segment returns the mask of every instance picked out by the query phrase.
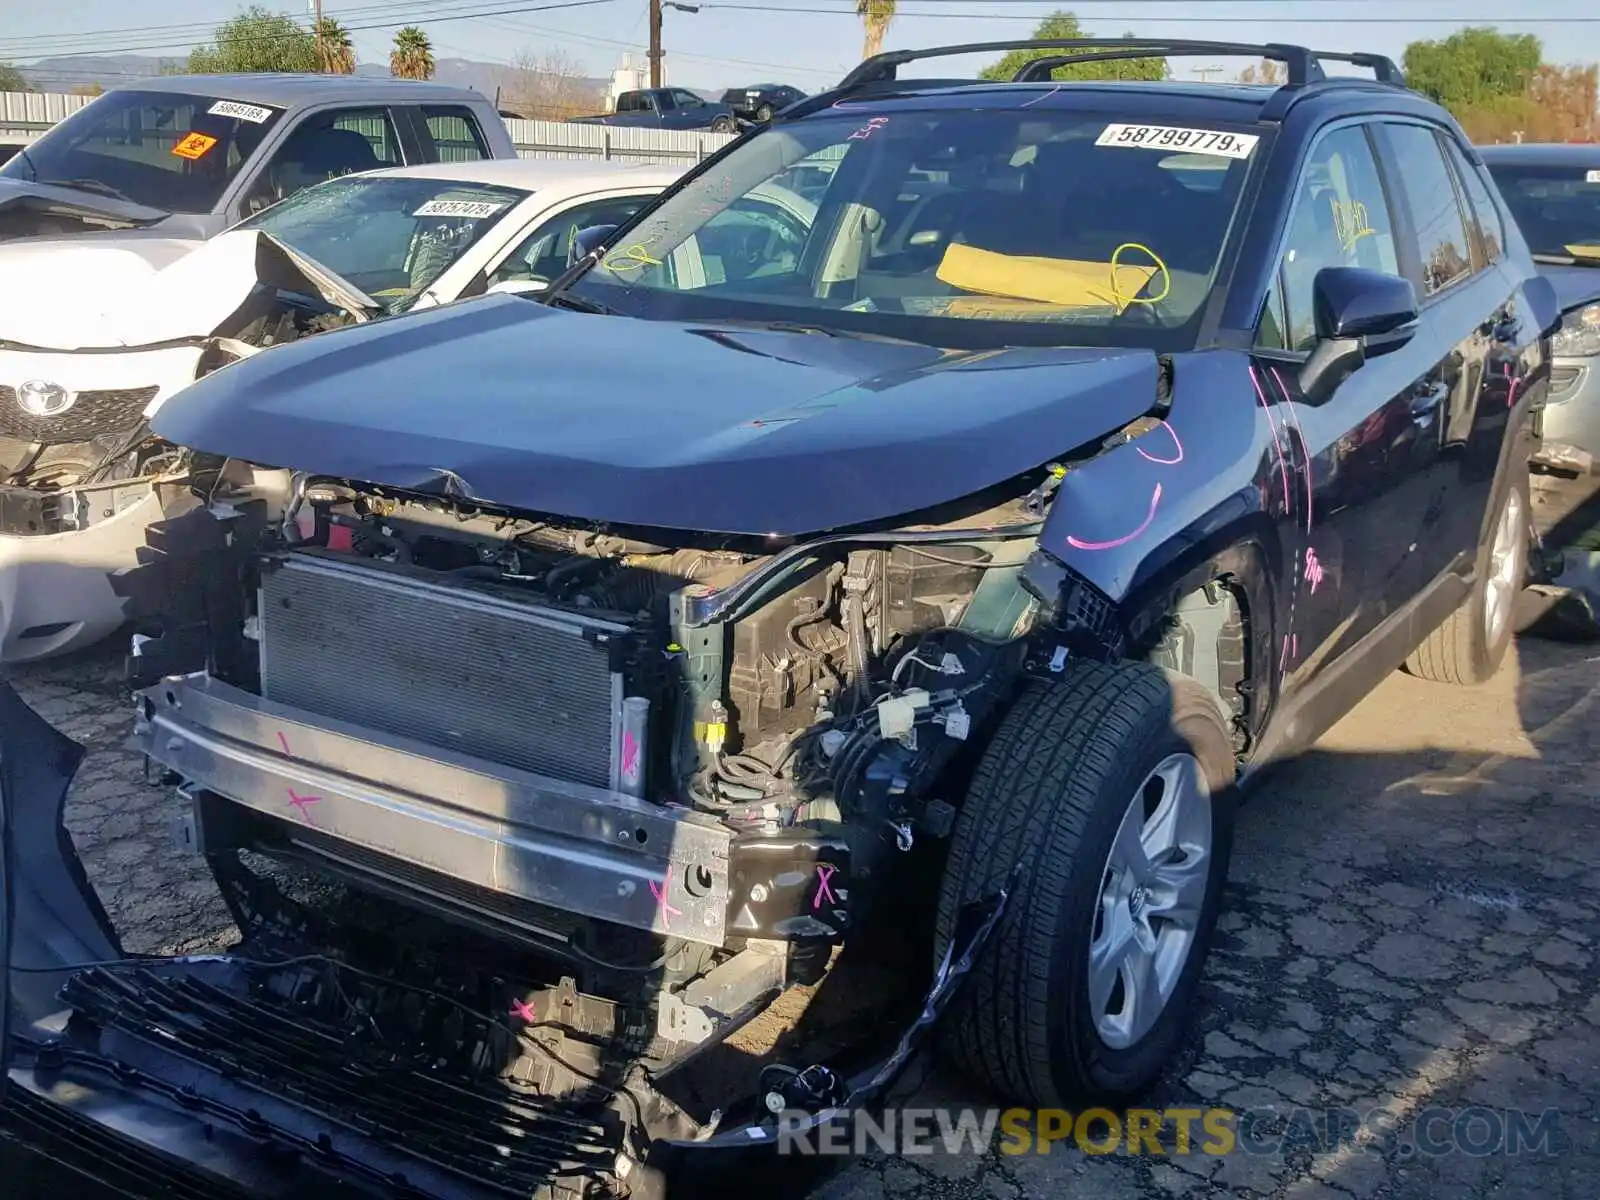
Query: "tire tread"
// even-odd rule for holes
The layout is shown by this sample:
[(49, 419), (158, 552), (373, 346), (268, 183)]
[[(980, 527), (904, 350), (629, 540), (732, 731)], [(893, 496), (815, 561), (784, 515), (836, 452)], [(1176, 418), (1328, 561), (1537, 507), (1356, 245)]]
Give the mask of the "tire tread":
[(1051, 1060), (1047, 1023), (1054, 921), (1073, 882), (1073, 854), (1048, 852), (1075, 846), (1084, 836), (1107, 775), (1152, 708), (1170, 709), (1175, 688), (1197, 685), (1146, 663), (1075, 663), (1062, 680), (1028, 688), (1016, 702), (979, 763), (954, 833), (936, 920), (936, 937), (939, 950), (949, 943), (960, 907), (1002, 886), (1016, 862), (1033, 851), (1033, 860), (981, 968), (967, 980), (965, 1000), (947, 1029), (946, 1048), (958, 1067), (1007, 1095), (1049, 1104), (1062, 1101), (1046, 1069)]

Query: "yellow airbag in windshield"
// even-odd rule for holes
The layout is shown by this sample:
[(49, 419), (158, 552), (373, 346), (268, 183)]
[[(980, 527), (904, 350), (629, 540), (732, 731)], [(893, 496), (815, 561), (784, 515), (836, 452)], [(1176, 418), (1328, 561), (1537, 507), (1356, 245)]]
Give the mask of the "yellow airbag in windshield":
[(1128, 264), (1007, 255), (964, 244), (950, 243), (935, 274), (941, 281), (969, 292), (1068, 307), (1112, 307), (1120, 314), (1161, 269), (1156, 264)]

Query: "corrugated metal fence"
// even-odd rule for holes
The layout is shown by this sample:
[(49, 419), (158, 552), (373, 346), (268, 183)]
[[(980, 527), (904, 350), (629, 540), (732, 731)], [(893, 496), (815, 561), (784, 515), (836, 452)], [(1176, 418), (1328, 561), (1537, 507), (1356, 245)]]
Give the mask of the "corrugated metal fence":
[[(704, 132), (679, 132), (545, 121), (508, 120), (504, 122), (521, 157), (547, 159), (625, 158), (665, 164), (701, 161), (734, 136)], [(89, 101), (89, 97), (41, 93), (0, 93), (0, 140), (29, 141)]]

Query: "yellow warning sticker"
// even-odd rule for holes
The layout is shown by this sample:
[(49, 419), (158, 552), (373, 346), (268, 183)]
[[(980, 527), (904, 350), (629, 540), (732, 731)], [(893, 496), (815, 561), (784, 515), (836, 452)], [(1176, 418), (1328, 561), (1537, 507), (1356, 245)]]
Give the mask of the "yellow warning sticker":
[(201, 133), (191, 132), (173, 147), (172, 154), (191, 160), (200, 159), (217, 144), (218, 138)]

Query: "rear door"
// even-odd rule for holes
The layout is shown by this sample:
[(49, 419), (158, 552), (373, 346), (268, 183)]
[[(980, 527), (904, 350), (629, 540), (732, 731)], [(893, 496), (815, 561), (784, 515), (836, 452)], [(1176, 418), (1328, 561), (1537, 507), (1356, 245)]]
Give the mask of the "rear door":
[(1439, 387), (1413, 407), (1409, 425), (1398, 428), (1390, 449), (1396, 472), (1407, 477), (1410, 500), (1395, 517), (1411, 529), (1403, 567), (1390, 582), (1392, 604), (1417, 594), (1448, 570), (1464, 575), (1471, 571), (1509, 414), (1506, 385), (1489, 378), (1497, 338), (1517, 327), (1511, 315), (1517, 285), (1500, 269), (1498, 239), (1484, 239), (1462, 171), (1471, 167), (1449, 131), (1429, 124), (1392, 118), (1380, 124), (1380, 147), (1394, 176), (1406, 234), (1403, 259), (1419, 296), (1423, 321), (1443, 348)]

